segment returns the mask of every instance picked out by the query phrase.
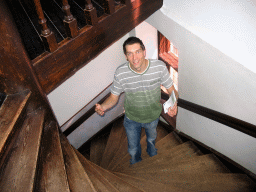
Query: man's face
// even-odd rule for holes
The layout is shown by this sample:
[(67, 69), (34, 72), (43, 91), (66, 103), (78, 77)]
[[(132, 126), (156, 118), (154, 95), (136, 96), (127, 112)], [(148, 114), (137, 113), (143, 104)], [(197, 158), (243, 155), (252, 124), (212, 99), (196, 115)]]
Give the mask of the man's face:
[(130, 67), (135, 71), (141, 73), (139, 72), (143, 72), (146, 68), (147, 67), (145, 58), (146, 54), (146, 52), (145, 50), (143, 51), (139, 43), (137, 43), (130, 45), (126, 45), (126, 58), (129, 62), (130, 63)]

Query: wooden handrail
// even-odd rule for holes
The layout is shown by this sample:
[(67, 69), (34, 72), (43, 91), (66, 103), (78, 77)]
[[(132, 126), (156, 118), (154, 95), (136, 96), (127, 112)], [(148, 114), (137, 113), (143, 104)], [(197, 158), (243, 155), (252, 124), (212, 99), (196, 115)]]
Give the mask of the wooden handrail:
[[(252, 124), (241, 120), (231, 116), (219, 112), (196, 104), (185, 100), (180, 98), (179, 97), (178, 103), (178, 107), (180, 107), (189, 111), (197, 114), (217, 122), (239, 131), (256, 138), (256, 126)], [(162, 92), (161, 94), (161, 98), (165, 100), (168, 100), (169, 97), (167, 93)]]
[(63, 7), (62, 8), (65, 13), (65, 15), (64, 20), (63, 20), (66, 32), (68, 37), (72, 37), (73, 38), (77, 36), (78, 34), (78, 28), (76, 19), (75, 19), (71, 13), (70, 9), (70, 5), (69, 5), (67, 0), (63, 0), (62, 3), (63, 3)]
[(34, 3), (36, 8), (37, 14), (39, 18), (39, 24), (41, 25), (42, 29), (42, 30), (41, 34), (44, 45), (46, 49), (47, 50), (51, 52), (55, 51), (58, 47), (58, 45), (55, 37), (53, 32), (49, 29), (46, 22), (47, 22), (46, 17), (45, 19), (44, 15), (40, 1), (41, 0), (34, 0)]

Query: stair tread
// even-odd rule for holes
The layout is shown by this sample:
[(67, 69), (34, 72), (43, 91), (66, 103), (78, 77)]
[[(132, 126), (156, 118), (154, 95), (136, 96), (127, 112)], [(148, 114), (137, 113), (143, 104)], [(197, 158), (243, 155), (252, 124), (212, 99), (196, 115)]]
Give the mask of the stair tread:
[[(124, 162), (129, 161), (128, 144), (127, 136), (125, 136), (124, 141), (123, 139), (122, 145), (117, 152), (114, 157), (113, 157), (108, 169), (111, 170), (116, 169), (114, 168), (121, 166), (118, 164), (122, 164)], [(141, 148), (143, 145), (143, 141), (147, 140), (146, 139), (146, 134), (144, 130), (142, 130), (141, 133)]]
[(110, 162), (107, 168), (109, 170), (113, 169), (113, 167), (115, 167), (120, 159), (123, 159), (126, 155), (128, 152), (128, 143), (127, 136), (125, 136), (125, 137), (119, 148), (116, 152), (114, 156)]
[(125, 169), (121, 170), (121, 172), (125, 170), (132, 169), (142, 169), (146, 167), (152, 166), (155, 164), (159, 165), (164, 164), (168, 161), (173, 163), (178, 162), (181, 160), (193, 157), (194, 156), (198, 156), (202, 155), (202, 154), (198, 148), (190, 141), (188, 141), (169, 150), (164, 153), (148, 158), (131, 166), (127, 166)]
[(90, 156), (89, 160), (98, 165), (100, 165), (101, 161), (102, 161), (102, 157), (105, 150), (108, 138), (108, 135), (106, 134), (104, 135), (94, 139), (91, 141), (90, 150)]
[[(129, 161), (130, 157), (129, 153), (125, 153), (127, 154), (121, 159), (116, 164), (111, 170), (118, 171), (122, 170), (123, 168), (129, 166), (130, 162)], [(157, 130), (157, 134), (156, 143), (157, 143), (167, 135), (168, 135), (168, 132), (159, 124), (158, 123)], [(146, 151), (147, 145), (146, 139), (146, 135), (144, 135), (141, 140), (142, 158), (143, 159), (147, 159), (145, 158), (149, 157), (145, 151)]]
[(67, 175), (70, 191), (83, 191), (85, 190), (89, 192), (96, 192), (96, 191), (86, 172), (83, 167), (76, 154), (66, 137), (62, 134), (60, 134), (60, 138), (63, 154), (65, 164)]
[[(252, 191), (256, 189), (256, 185), (248, 176), (244, 174), (226, 173), (201, 173), (196, 172), (188, 174), (178, 173), (151, 173), (138, 175), (134, 178), (140, 178), (151, 181), (155, 182), (159, 182), (165, 184), (170, 184), (176, 186), (174, 187), (179, 187), (191, 190), (200, 191)], [(121, 178), (122, 173), (114, 173)]]
[(112, 192), (118, 192), (118, 191), (106, 178), (95, 169), (81, 153), (74, 149), (79, 159), (86, 171), (95, 188), (97, 191)]
[(113, 185), (117, 188), (117, 190), (121, 191), (130, 192), (141, 192), (144, 190), (141, 190), (132, 185), (125, 181), (120, 178), (114, 174), (103, 168), (97, 165), (92, 163), (93, 162), (88, 161), (88, 163), (89, 163), (101, 174)]
[(139, 178), (124, 174), (116, 172), (115, 175), (116, 175), (127, 182), (144, 191), (147, 192), (157, 191), (166, 192), (174, 191), (177, 192), (181, 191), (182, 192), (187, 192), (192, 190), (181, 188), (182, 187), (177, 187), (172, 184), (168, 183), (168, 184), (156, 182), (150, 180), (146, 180), (141, 178)]
[(8, 160), (1, 174), (0, 185), (2, 191), (31, 191), (33, 190), (35, 174), (36, 174), (36, 170), (40, 145), (44, 119), (45, 112), (43, 109), (39, 109), (27, 115), (26, 119), (25, 119), (20, 132), (8, 155), (7, 160)]
[(31, 92), (30, 91), (26, 91), (23, 93), (11, 95), (8, 95), (5, 100), (0, 109), (0, 149), (1, 153), (2, 153), (7, 141), (8, 137), (12, 134), (14, 127), (24, 108), (31, 94)]
[(160, 149), (158, 150), (158, 154), (160, 154), (164, 152), (166, 151), (164, 150), (169, 150), (174, 147), (179, 145), (182, 144), (179, 140), (175, 138), (174, 132), (172, 132), (170, 133), (163, 138), (157, 142), (156, 143), (156, 148)]
[(114, 124), (112, 129), (111, 130), (107, 143), (104, 153), (102, 157), (102, 160), (100, 166), (104, 168), (107, 168), (112, 159), (120, 146), (126, 135), (125, 136), (125, 131), (123, 125), (122, 127), (123, 121), (122, 117), (121, 119), (120, 117)]
[(66, 172), (60, 141), (58, 126), (57, 126), (56, 122), (52, 122), (46, 127), (45, 127), (43, 135), (42, 148), (40, 158), (39, 173), (36, 187), (36, 191), (57, 191), (66, 192), (70, 191), (69, 188)]
[(129, 171), (123, 171), (123, 173), (131, 175), (136, 176), (136, 174), (149, 173), (155, 172), (162, 173), (160, 172), (177, 173), (189, 173), (197, 171), (203, 172), (214, 173), (226, 173), (230, 172), (216, 157), (216, 156), (212, 154), (208, 154), (206, 155), (193, 157), (187, 160), (187, 159), (179, 161), (180, 162), (173, 163), (170, 161), (166, 161), (166, 163), (159, 165), (160, 164), (155, 164), (150, 166), (150, 169), (134, 169)]

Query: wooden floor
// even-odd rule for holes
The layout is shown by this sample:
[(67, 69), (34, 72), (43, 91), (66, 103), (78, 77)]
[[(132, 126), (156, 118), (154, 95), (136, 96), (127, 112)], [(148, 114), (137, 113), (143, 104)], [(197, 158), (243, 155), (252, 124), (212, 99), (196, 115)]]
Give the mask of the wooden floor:
[(142, 155), (142, 161), (131, 166), (129, 163), (129, 155), (127, 152), (127, 140), (123, 124), (123, 118), (120, 118), (114, 122), (111, 132), (95, 138), (91, 141), (90, 151), (90, 155), (84, 156), (70, 144), (66, 137), (61, 133), (55, 121), (47, 121), (44, 109), (40, 107), (35, 109), (28, 104), (31, 92), (26, 91), (19, 94), (12, 95), (8, 95), (0, 109), (1, 138), (0, 185), (0, 191), (64, 191), (71, 191), (78, 192), (82, 191), (121, 192), (137, 192), (201, 191), (256, 191), (256, 185), (247, 175), (243, 174), (233, 173), (223, 165), (221, 161), (213, 154), (205, 154), (190, 141), (183, 142), (175, 132), (168, 132), (160, 123), (157, 128), (158, 134), (156, 145), (159, 153), (153, 157), (149, 157), (146, 152), (146, 138), (144, 130), (141, 137)]

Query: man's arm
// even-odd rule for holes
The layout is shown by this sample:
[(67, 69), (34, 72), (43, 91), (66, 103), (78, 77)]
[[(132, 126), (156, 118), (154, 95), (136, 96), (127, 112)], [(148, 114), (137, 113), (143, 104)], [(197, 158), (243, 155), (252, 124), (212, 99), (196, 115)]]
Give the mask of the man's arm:
[(117, 95), (115, 95), (111, 93), (109, 97), (100, 105), (101, 104), (96, 104), (95, 110), (99, 115), (103, 116), (106, 110), (110, 109), (111, 108), (118, 102), (119, 96)]
[(176, 102), (172, 108), (170, 107), (168, 111), (168, 114), (172, 117), (176, 115), (177, 113), (177, 103), (179, 96), (178, 92), (177, 91), (174, 86), (173, 84), (168, 90), (167, 88), (167, 91), (169, 95), (170, 96), (172, 92), (173, 91), (174, 91), (176, 98)]

